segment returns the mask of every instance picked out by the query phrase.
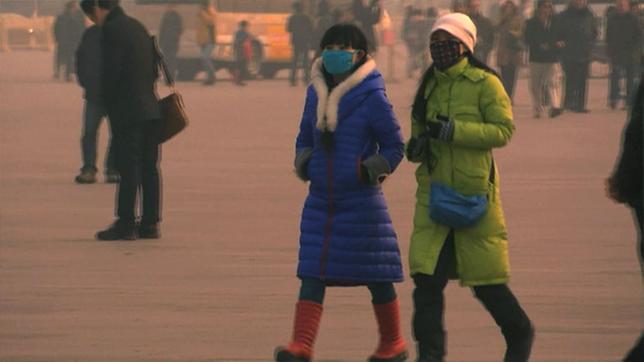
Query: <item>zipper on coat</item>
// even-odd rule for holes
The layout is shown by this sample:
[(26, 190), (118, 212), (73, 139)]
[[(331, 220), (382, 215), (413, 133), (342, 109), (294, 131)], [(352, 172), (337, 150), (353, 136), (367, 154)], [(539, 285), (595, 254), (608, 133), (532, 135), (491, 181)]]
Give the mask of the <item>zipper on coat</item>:
[[(451, 144), (451, 142), (447, 142), (448, 147), (450, 151), (451, 175), (451, 186), (454, 187), (454, 155), (453, 148)], [(448, 92), (447, 109), (447, 115), (450, 120), (452, 116), (451, 113), (451, 101), (452, 91), (454, 83), (454, 81), (452, 81), (449, 88)]]
[(332, 230), (332, 224), (334, 215), (333, 192), (333, 158), (334, 156), (333, 151), (330, 151), (328, 160), (327, 161), (328, 203), (327, 218), (325, 229), (325, 233), (321, 257), (320, 264), (320, 276), (323, 281), (325, 279), (328, 259), (328, 252)]

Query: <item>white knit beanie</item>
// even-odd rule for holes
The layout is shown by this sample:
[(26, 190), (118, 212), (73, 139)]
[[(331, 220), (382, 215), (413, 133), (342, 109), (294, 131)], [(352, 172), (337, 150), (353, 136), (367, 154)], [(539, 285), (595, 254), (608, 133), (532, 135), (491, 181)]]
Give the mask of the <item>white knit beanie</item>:
[(477, 37), (477, 32), (475, 24), (472, 21), (469, 16), (461, 13), (451, 13), (441, 17), (435, 22), (430, 35), (439, 30), (443, 30), (447, 32), (458, 39), (473, 53)]

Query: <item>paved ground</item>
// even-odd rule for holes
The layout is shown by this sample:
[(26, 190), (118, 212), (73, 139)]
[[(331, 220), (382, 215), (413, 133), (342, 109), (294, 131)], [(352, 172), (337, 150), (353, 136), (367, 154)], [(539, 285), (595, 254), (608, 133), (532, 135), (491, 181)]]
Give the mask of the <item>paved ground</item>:
[[(225, 81), (210, 89), (196, 84), (180, 84), (192, 121), (189, 130), (163, 148), (164, 212), (162, 240), (104, 243), (93, 240), (95, 231), (111, 223), (114, 186), (102, 183), (80, 187), (72, 182), (80, 164), (79, 145), (81, 93), (77, 86), (50, 80), (50, 54), (35, 52), (0, 53), (0, 361), (270, 361), (274, 346), (288, 341), (299, 281), (295, 277), (299, 215), (307, 186), (295, 179), (291, 167), (294, 139), (303, 102), (303, 88), (290, 88), (284, 80), (254, 82), (242, 90)], [(517, 132), (511, 145), (494, 153), (502, 175), (502, 190), (510, 235), (513, 276), (511, 285), (538, 327), (533, 361), (617, 361), (633, 342), (642, 326), (642, 283), (636, 258), (634, 223), (627, 209), (604, 198), (603, 180), (612, 170), (626, 113), (605, 109), (605, 80), (591, 80), (590, 115), (567, 114), (555, 120), (531, 120), (525, 80), (520, 80), (515, 108)], [(376, 345), (376, 328), (366, 289), (331, 289), (328, 296), (317, 348), (320, 361), (363, 361)], [(468, 290), (453, 284), (447, 289), (449, 344), (449, 361), (500, 361), (504, 346), (499, 331)], [(384, 187), (403, 251), (407, 255), (415, 188), (412, 165), (404, 162)], [(388, 91), (405, 131), (409, 135), (408, 113), (415, 81), (390, 82)], [(398, 286), (406, 337), (411, 341), (411, 284), (409, 280)]]

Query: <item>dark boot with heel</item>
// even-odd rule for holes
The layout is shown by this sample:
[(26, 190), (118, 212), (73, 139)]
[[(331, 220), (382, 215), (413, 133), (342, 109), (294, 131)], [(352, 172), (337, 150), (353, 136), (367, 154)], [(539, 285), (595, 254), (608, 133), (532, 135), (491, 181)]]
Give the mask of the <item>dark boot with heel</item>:
[(111, 225), (111, 226), (104, 230), (97, 232), (96, 237), (97, 240), (104, 241), (131, 240), (135, 240), (137, 238), (135, 226), (118, 221), (117, 221)]
[(503, 362), (527, 362), (529, 359), (535, 335), (535, 330), (530, 320), (516, 298), (505, 284), (494, 285), (475, 287), (474, 290), (475, 296), (479, 299), (495, 320), (496, 324), (500, 327), (506, 342), (507, 347)]

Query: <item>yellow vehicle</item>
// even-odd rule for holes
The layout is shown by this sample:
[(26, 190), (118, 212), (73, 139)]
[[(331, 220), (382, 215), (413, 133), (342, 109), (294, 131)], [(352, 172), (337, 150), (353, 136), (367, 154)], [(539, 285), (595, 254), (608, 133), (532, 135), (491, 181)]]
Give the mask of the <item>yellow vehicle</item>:
[(291, 11), (292, 0), (214, 0), (213, 4), (217, 10), (217, 44), (214, 55), (216, 64), (226, 66), (234, 62), (233, 49), (234, 34), (237, 30), (239, 22), (246, 20), (250, 25), (250, 33), (254, 36), (253, 49), (253, 58), (249, 65), (251, 74), (259, 74), (265, 78), (272, 78), (279, 70), (290, 66), (291, 56), (290, 35), (286, 30), (286, 24)]
[[(290, 35), (286, 30), (287, 21), (292, 12), (293, 0), (211, 0), (217, 12), (216, 28), (217, 42), (213, 57), (217, 69), (225, 68), (232, 70), (235, 62), (233, 47), (234, 35), (238, 28), (239, 21), (246, 20), (250, 25), (249, 31), (254, 36), (253, 55), (249, 68), (251, 75), (272, 78), (279, 70), (289, 68), (291, 61)], [(126, 6), (127, 10), (131, 10), (136, 17), (144, 21), (153, 33), (158, 29), (158, 23), (163, 9), (161, 5), (171, 3), (179, 5), (177, 9), (181, 14), (185, 30), (182, 36), (178, 60), (178, 80), (191, 80), (201, 71), (202, 65), (194, 27), (195, 21), (201, 0), (134, 0), (135, 5), (144, 5), (145, 10)], [(304, 7), (309, 15), (313, 15), (317, 0), (303, 0)], [(347, 6), (349, 2), (345, 0), (330, 1), (331, 5)]]

